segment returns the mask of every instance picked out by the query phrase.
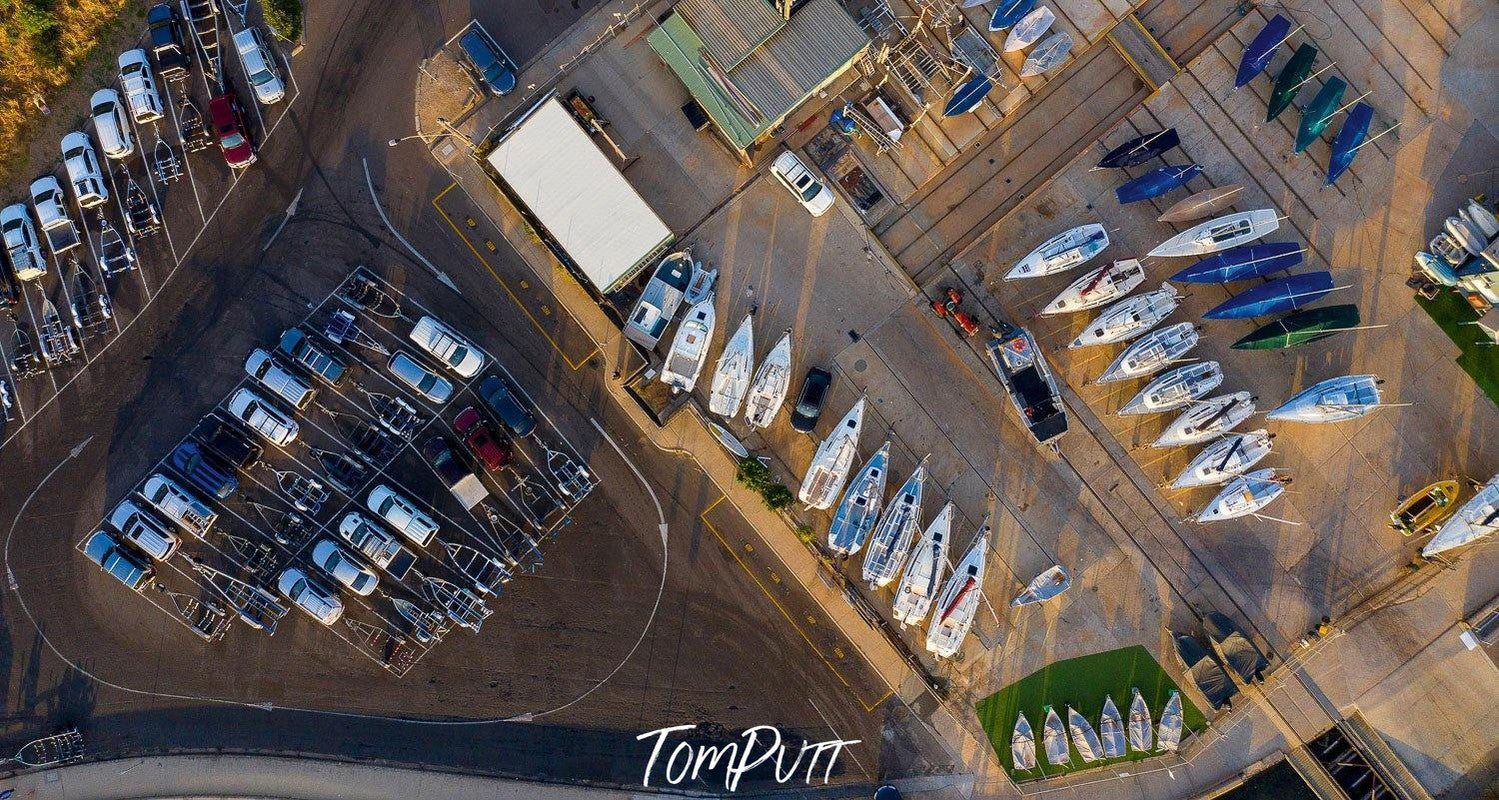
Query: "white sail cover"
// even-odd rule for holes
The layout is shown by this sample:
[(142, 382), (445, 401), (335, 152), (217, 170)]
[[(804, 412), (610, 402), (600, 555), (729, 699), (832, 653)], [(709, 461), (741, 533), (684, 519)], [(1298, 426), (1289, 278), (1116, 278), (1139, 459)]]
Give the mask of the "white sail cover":
[(1439, 528), (1437, 534), (1422, 550), (1422, 555), (1428, 558), (1466, 545), (1486, 537), (1499, 530), (1499, 474), (1496, 474), (1467, 502)]

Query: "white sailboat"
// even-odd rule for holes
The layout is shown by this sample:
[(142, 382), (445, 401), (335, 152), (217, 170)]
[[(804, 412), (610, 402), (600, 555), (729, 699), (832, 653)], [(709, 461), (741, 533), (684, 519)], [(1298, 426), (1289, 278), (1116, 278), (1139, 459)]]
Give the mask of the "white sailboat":
[(1353, 375), (1337, 377), (1322, 381), (1300, 392), (1269, 413), (1266, 419), (1315, 423), (1345, 421), (1363, 416), (1380, 407), (1381, 398), (1376, 375)]
[(1047, 316), (1090, 309), (1106, 304), (1123, 297), (1140, 285), (1144, 279), (1144, 271), (1138, 259), (1123, 259), (1100, 267), (1085, 274), (1076, 280), (1039, 312), (1041, 316)]
[(1158, 245), (1147, 254), (1151, 257), (1171, 257), (1204, 255), (1228, 249), (1260, 238), (1279, 229), (1280, 218), (1274, 209), (1259, 209), (1218, 217), (1181, 232)]
[(1023, 64), (1018, 77), (1025, 78), (1040, 75), (1055, 68), (1064, 62), (1074, 43), (1072, 36), (1067, 31), (1061, 31), (1051, 35), (1037, 45)]
[(1269, 504), (1283, 493), (1285, 486), (1291, 479), (1271, 468), (1259, 470), (1235, 477), (1227, 486), (1194, 517), (1195, 521), (1202, 523), (1218, 522), (1254, 514)]
[(1182, 322), (1153, 331), (1132, 343), (1122, 351), (1096, 380), (1098, 384), (1134, 379), (1152, 374), (1180, 359), (1200, 342), (1200, 330), (1190, 322)]
[(835, 555), (851, 556), (861, 548), (875, 524), (882, 508), (891, 442), (887, 441), (863, 466), (850, 483), (835, 513), (828, 533), (828, 547)]
[(905, 561), (920, 523), (920, 512), (926, 476), (926, 460), (925, 456), (884, 510), (871, 535), (862, 568), (862, 577), (872, 590), (882, 588), (894, 581)]
[(736, 416), (749, 386), (754, 359), (753, 326), (753, 312), (746, 315), (720, 355), (713, 376), (709, 407), (711, 412), (727, 418)]
[(1145, 700), (1138, 688), (1132, 688), (1133, 699), (1131, 705), (1128, 723), (1129, 747), (1137, 752), (1146, 752), (1151, 750), (1153, 742), (1153, 733), (1150, 713)]
[(1021, 50), (1039, 40), (1052, 26), (1056, 18), (1054, 12), (1047, 6), (1042, 6), (1028, 13), (1017, 22), (1011, 30), (1006, 39), (1003, 50), (1007, 53)]
[(1014, 769), (1026, 771), (1036, 768), (1036, 756), (1034, 735), (1030, 723), (1023, 713), (1019, 713), (1012, 732), (1012, 764)]
[(1170, 485), (1171, 489), (1182, 489), (1219, 484), (1247, 471), (1271, 452), (1271, 435), (1264, 428), (1249, 432), (1221, 438), (1211, 443), (1188, 464)]
[(798, 494), (799, 500), (812, 509), (826, 509), (832, 506), (844, 484), (857, 454), (857, 447), (866, 400), (861, 397), (820, 444), (806, 473)]
[(1164, 412), (1180, 408), (1201, 397), (1219, 386), (1224, 378), (1218, 361), (1208, 361), (1185, 365), (1164, 373), (1151, 382), (1117, 412), (1120, 415), (1134, 415)]
[(1065, 728), (1057, 712), (1049, 704), (1044, 707), (1046, 718), (1043, 724), (1043, 744), (1047, 757), (1048, 763), (1054, 766), (1064, 766), (1070, 763), (1070, 749), (1066, 734)]
[(1179, 692), (1175, 690), (1171, 690), (1169, 699), (1160, 719), (1157, 736), (1157, 749), (1166, 751), (1175, 752), (1178, 748), (1184, 725), (1181, 700)]
[(1077, 711), (1068, 704), (1067, 709), (1068, 726), (1072, 738), (1072, 742), (1084, 763), (1091, 763), (1097, 761), (1101, 758), (1101, 746), (1097, 734), (1089, 722)]
[(1102, 311), (1067, 347), (1074, 348), (1114, 343), (1131, 339), (1144, 334), (1169, 316), (1179, 305), (1181, 296), (1169, 282), (1156, 290), (1120, 300)]
[(1102, 746), (1102, 756), (1107, 759), (1119, 758), (1126, 754), (1126, 736), (1123, 724), (1118, 710), (1110, 695), (1106, 695), (1106, 699), (1101, 714), (1099, 729), (1099, 736)]
[(1461, 547), (1489, 536), (1499, 529), (1499, 473), (1483, 485), (1472, 498), (1459, 508), (1453, 516), (1443, 523), (1434, 537), (1421, 551), (1422, 556), (1428, 558)]
[(713, 295), (709, 294), (704, 299), (690, 307), (686, 316), (680, 324), (661, 371), (660, 380), (673, 388), (674, 392), (692, 392), (706, 359), (716, 321)]
[(940, 587), (947, 563), (951, 525), (954, 514), (953, 504), (949, 502), (939, 512), (918, 541), (897, 590), (893, 606), (893, 617), (904, 627), (919, 622), (927, 615)]
[(1187, 407), (1158, 437), (1150, 446), (1154, 448), (1169, 448), (1198, 443), (1210, 440), (1230, 431), (1253, 415), (1255, 408), (1253, 396), (1246, 390), (1196, 402)]
[(938, 600), (928, 631), (926, 646), (929, 652), (940, 658), (947, 658), (957, 653), (972, 626), (980, 601), (987, 546), (990, 529), (986, 521), (966, 554), (946, 583)]
[(789, 328), (757, 369), (749, 389), (745, 404), (746, 420), (751, 426), (762, 429), (769, 426), (777, 414), (786, 397), (789, 388), (791, 375), (791, 334)]
[(1106, 230), (1101, 224), (1091, 223), (1070, 229), (1047, 240), (1033, 250), (1011, 268), (1004, 276), (1006, 281), (1050, 275), (1072, 269), (1086, 262), (1108, 247), (1109, 241)]
[(1037, 575), (1011, 603), (1012, 607), (1020, 607), (1026, 605), (1044, 602), (1058, 596), (1071, 587), (1071, 577), (1067, 570), (1060, 565), (1056, 565)]

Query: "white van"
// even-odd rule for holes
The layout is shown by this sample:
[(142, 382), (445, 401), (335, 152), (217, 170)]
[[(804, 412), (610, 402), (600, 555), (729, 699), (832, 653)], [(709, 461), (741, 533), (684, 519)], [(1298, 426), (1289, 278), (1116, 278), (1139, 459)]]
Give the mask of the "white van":
[(245, 361), (245, 371), (268, 389), (278, 398), (286, 402), (297, 410), (305, 410), (317, 393), (308, 383), (295, 374), (283, 367), (265, 349), (255, 348)]

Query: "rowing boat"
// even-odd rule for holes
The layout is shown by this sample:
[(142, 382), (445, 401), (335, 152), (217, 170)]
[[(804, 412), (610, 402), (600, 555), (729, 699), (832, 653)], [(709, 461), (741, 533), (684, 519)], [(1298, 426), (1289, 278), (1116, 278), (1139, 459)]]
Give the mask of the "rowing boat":
[(1195, 516), (1195, 521), (1202, 523), (1218, 522), (1255, 514), (1281, 495), (1291, 479), (1271, 468), (1258, 470), (1233, 478), (1226, 487)]
[(1043, 743), (1048, 762), (1054, 766), (1064, 766), (1070, 762), (1070, 750), (1065, 729), (1059, 716), (1051, 705), (1045, 705), (1046, 718), (1043, 727)]
[(1315, 302), (1334, 290), (1332, 276), (1326, 270), (1308, 273), (1295, 274), (1253, 287), (1231, 297), (1204, 313), (1204, 319), (1222, 320), (1264, 317), (1302, 308)]
[(1345, 421), (1361, 417), (1378, 408), (1381, 399), (1377, 376), (1370, 374), (1335, 377), (1322, 381), (1299, 392), (1266, 416), (1271, 420), (1317, 423)]
[(1295, 154), (1303, 152), (1321, 136), (1333, 117), (1347, 87), (1347, 82), (1336, 76), (1331, 76), (1322, 86), (1315, 97), (1303, 108), (1294, 149)]
[(1016, 23), (1008, 35), (1003, 49), (1006, 53), (1019, 51), (1039, 40), (1050, 28), (1057, 18), (1048, 6), (1042, 6), (1031, 11)]
[(979, 75), (958, 86), (944, 108), (942, 113), (943, 117), (954, 117), (973, 110), (987, 95), (993, 88), (994, 84), (991, 79), (983, 75)]
[(1168, 280), (1185, 283), (1228, 283), (1262, 277), (1292, 268), (1301, 263), (1306, 249), (1293, 242), (1269, 242), (1238, 247), (1212, 255), (1172, 275)]
[(1038, 76), (1057, 67), (1064, 62), (1073, 45), (1073, 38), (1064, 30), (1051, 35), (1037, 45), (1023, 64), (1019, 76), (1022, 78)]
[(1210, 216), (1235, 205), (1244, 187), (1238, 183), (1223, 186), (1206, 189), (1195, 193), (1173, 205), (1158, 217), (1158, 221), (1172, 224), (1188, 222)]
[(1034, 735), (1030, 723), (1023, 713), (1018, 713), (1012, 734), (1012, 765), (1015, 770), (1026, 771), (1036, 768), (1036, 756)]
[(1152, 199), (1158, 197), (1184, 185), (1200, 175), (1203, 168), (1199, 165), (1170, 165), (1151, 170), (1127, 182), (1116, 188), (1116, 198), (1121, 205)]
[(1175, 752), (1178, 748), (1184, 725), (1181, 699), (1178, 691), (1173, 689), (1170, 693), (1170, 697), (1160, 719), (1157, 736), (1158, 740), (1157, 748), (1166, 751)]
[(1242, 54), (1235, 78), (1235, 89), (1241, 88), (1255, 78), (1270, 62), (1281, 44), (1290, 36), (1290, 20), (1276, 13), (1266, 24), (1248, 45)]
[(1349, 304), (1303, 310), (1262, 326), (1231, 345), (1232, 349), (1249, 350), (1283, 349), (1321, 340), (1340, 332), (1355, 328), (1361, 323), (1357, 306)]
[(1142, 164), (1180, 145), (1179, 135), (1174, 127), (1138, 136), (1129, 140), (1109, 151), (1097, 164), (1094, 169), (1122, 168)]
[(1270, 123), (1291, 104), (1310, 74), (1318, 53), (1318, 48), (1310, 44), (1302, 44), (1296, 50), (1277, 76), (1268, 104), (1265, 122)]
[(854, 554), (861, 548), (875, 524), (882, 508), (891, 444), (888, 440), (864, 465), (850, 483), (836, 511), (828, 533), (829, 550), (836, 555), (847, 556)]
[(1004, 281), (1043, 276), (1065, 271), (1081, 265), (1110, 245), (1107, 233), (1102, 224), (1092, 223), (1072, 228), (1048, 239), (1029, 253), (1012, 267), (1004, 276)]
[(1186, 408), (1158, 437), (1150, 446), (1154, 448), (1167, 448), (1199, 443), (1218, 437), (1241, 424), (1251, 416), (1255, 409), (1254, 398), (1247, 390), (1196, 402)]
[(1182, 471), (1170, 485), (1171, 489), (1183, 489), (1220, 484), (1247, 471), (1272, 451), (1271, 436), (1264, 428), (1220, 438), (1207, 445)]
[(1089, 346), (1114, 343), (1131, 339), (1144, 334), (1171, 314), (1181, 302), (1181, 295), (1168, 284), (1163, 284), (1161, 288), (1118, 301), (1101, 312), (1068, 346), (1072, 349)]
[(1075, 709), (1067, 705), (1067, 720), (1073, 744), (1082, 760), (1086, 763), (1091, 763), (1100, 759), (1102, 748), (1097, 735), (1091, 724)]
[(1365, 142), (1373, 115), (1373, 107), (1367, 103), (1359, 102), (1349, 111), (1331, 145), (1331, 153), (1324, 181), (1325, 185), (1332, 185), (1350, 166), (1357, 152)]
[(1069, 572), (1060, 565), (1055, 565), (1035, 577), (1020, 594), (1012, 601), (1011, 606), (1016, 607), (1045, 602), (1058, 596), (1070, 588), (1072, 581)]
[(1275, 231), (1279, 227), (1280, 219), (1275, 210), (1267, 208), (1232, 214), (1207, 221), (1175, 235), (1150, 251), (1148, 255), (1152, 257), (1167, 257), (1205, 255), (1245, 244)]
[(1183, 322), (1154, 331), (1134, 342), (1117, 356), (1095, 382), (1101, 384), (1143, 377), (1154, 373), (1179, 360), (1199, 342), (1200, 333), (1192, 323)]
[(1123, 297), (1140, 285), (1144, 279), (1144, 271), (1139, 259), (1123, 259), (1100, 267), (1080, 277), (1065, 289), (1040, 312), (1041, 317), (1096, 308)]
[(1180, 408), (1202, 397), (1222, 383), (1223, 375), (1218, 361), (1208, 361), (1185, 365), (1164, 373), (1150, 383), (1116, 413), (1120, 415), (1135, 415), (1164, 412)]

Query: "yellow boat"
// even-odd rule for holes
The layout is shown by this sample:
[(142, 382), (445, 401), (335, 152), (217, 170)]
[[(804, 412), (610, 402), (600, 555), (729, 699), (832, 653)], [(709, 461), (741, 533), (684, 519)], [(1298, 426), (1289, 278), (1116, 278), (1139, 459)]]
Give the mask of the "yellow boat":
[(1462, 485), (1457, 479), (1438, 481), (1422, 489), (1403, 501), (1390, 515), (1390, 526), (1404, 535), (1409, 536), (1427, 531), (1436, 527), (1457, 509)]

